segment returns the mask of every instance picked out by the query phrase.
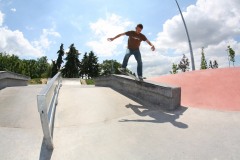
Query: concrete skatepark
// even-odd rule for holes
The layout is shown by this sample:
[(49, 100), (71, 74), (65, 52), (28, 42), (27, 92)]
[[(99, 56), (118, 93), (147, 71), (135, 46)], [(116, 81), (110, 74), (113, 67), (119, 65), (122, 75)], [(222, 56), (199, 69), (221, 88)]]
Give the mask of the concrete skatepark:
[[(43, 134), (36, 98), (44, 85), (36, 85), (7, 87), (0, 90), (0, 159), (18, 159), (30, 160), (37, 159), (46, 160), (51, 159), (55, 160), (76, 159), (112, 159), (185, 159), (208, 159), (213, 160), (240, 159), (239, 151), (240, 149), (240, 120), (239, 103), (231, 109), (231, 103), (229, 100), (229, 107), (219, 108), (215, 105), (210, 105), (210, 107), (195, 105), (188, 106), (184, 99), (186, 90), (182, 84), (181, 106), (173, 110), (166, 110), (157, 106), (140, 103), (133, 98), (120, 93), (115, 89), (108, 87), (79, 85), (77, 82), (68, 82), (64, 80), (58, 96), (58, 103), (56, 107), (53, 136), (54, 150), (48, 150), (43, 142)], [(239, 85), (235, 83), (234, 97), (240, 98)], [(223, 72), (220, 68), (214, 72)], [(169, 85), (173, 84), (173, 80), (169, 80)], [(198, 92), (202, 91), (198, 87)], [(219, 73), (210, 73), (218, 75)], [(238, 74), (240, 69), (237, 68)], [(240, 76), (234, 75), (235, 78)]]

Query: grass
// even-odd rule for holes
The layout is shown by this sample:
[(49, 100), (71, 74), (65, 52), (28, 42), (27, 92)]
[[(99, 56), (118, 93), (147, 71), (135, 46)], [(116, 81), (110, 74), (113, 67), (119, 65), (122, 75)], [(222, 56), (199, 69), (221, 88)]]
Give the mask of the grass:
[(47, 83), (47, 79), (45, 78), (46, 79), (40, 78), (35, 78), (30, 80), (29, 79), (28, 84), (34, 85), (35, 84), (46, 84)]
[(87, 86), (88, 85), (94, 85), (95, 83), (94, 79), (86, 79)]

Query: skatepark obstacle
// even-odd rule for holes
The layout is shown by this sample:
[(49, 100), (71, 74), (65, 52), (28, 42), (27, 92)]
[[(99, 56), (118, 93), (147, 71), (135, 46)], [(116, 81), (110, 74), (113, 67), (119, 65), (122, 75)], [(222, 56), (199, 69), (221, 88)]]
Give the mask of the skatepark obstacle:
[(30, 77), (15, 73), (7, 71), (0, 71), (0, 89), (7, 87), (16, 86), (26, 86), (28, 85), (28, 81), (30, 78)]
[(55, 112), (56, 107), (57, 103), (58, 94), (61, 86), (62, 80), (61, 73), (59, 72), (53, 77), (47, 85), (45, 85), (37, 96), (37, 101), (38, 109), (40, 116), (42, 127), (43, 132), (44, 136), (44, 142), (49, 150), (54, 148), (53, 141), (53, 128)]
[(166, 110), (174, 110), (181, 106), (181, 88), (179, 87), (167, 85), (166, 84), (156, 83), (144, 80), (143, 82), (137, 81), (133, 79), (128, 76), (120, 75), (108, 75), (110, 76), (105, 76), (97, 78), (96, 81), (96, 86), (109, 87), (131, 98), (141, 104), (149, 106), (159, 107)]

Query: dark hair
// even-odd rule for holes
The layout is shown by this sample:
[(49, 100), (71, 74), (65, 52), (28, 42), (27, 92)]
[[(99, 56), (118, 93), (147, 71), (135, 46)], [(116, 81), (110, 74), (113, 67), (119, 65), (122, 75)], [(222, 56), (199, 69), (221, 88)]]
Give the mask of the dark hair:
[(142, 24), (139, 24), (136, 26), (140, 28), (143, 29), (143, 25)]

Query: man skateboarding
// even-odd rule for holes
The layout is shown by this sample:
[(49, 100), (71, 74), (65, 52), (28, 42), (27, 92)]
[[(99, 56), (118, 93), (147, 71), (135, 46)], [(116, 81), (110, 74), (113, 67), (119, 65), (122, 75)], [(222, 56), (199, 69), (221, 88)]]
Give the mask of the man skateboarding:
[(142, 24), (138, 24), (135, 29), (135, 31), (129, 31), (119, 34), (116, 36), (112, 38), (108, 38), (108, 41), (112, 41), (121, 36), (125, 35), (129, 37), (128, 40), (128, 44), (127, 48), (128, 48), (127, 52), (125, 55), (124, 60), (123, 58), (122, 68), (120, 68), (120, 71), (125, 72), (126, 72), (126, 68), (128, 63), (128, 61), (131, 55), (135, 55), (134, 56), (137, 62), (137, 71), (138, 77), (141, 81), (143, 79), (142, 74), (142, 63), (141, 54), (139, 48), (141, 41), (145, 41), (151, 46), (151, 50), (154, 51), (155, 49), (154, 45), (147, 39), (145, 35), (141, 33), (142, 29), (143, 29), (143, 25)]

